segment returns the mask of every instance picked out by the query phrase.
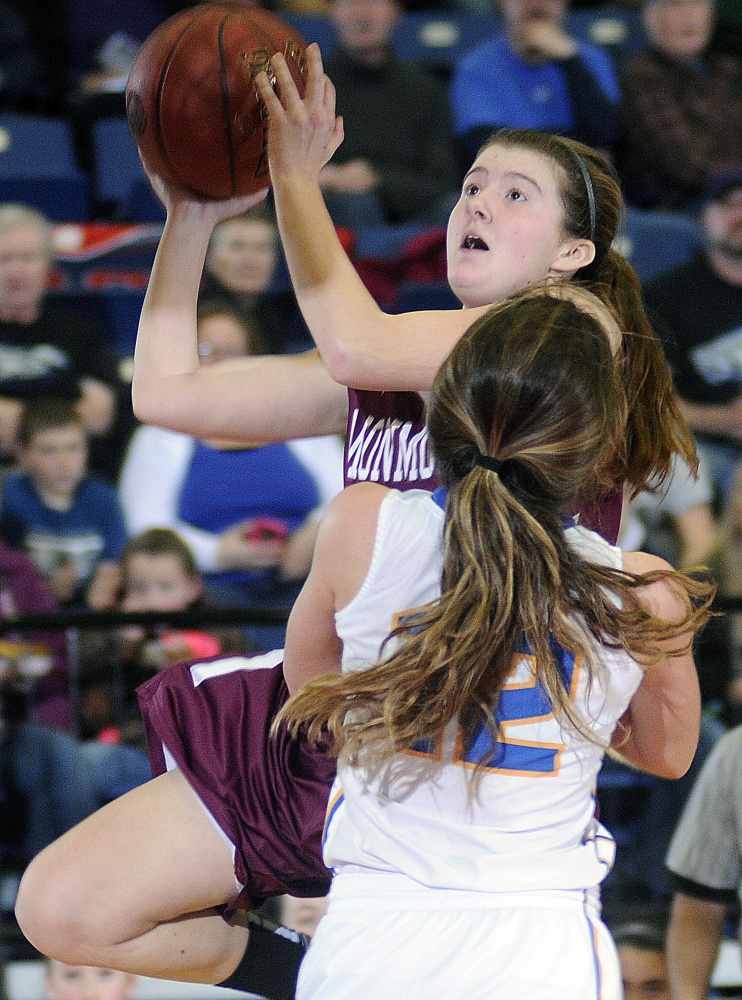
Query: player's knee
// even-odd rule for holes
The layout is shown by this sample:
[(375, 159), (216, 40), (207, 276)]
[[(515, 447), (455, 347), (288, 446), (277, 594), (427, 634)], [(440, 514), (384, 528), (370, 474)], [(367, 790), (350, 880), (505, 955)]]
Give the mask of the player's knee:
[(43, 954), (67, 963), (77, 964), (77, 946), (80, 930), (79, 873), (75, 885), (70, 884), (71, 874), (67, 874), (52, 860), (48, 848), (35, 857), (27, 867), (21, 880), (16, 901), (15, 911), (18, 924), (23, 933), (33, 946)]

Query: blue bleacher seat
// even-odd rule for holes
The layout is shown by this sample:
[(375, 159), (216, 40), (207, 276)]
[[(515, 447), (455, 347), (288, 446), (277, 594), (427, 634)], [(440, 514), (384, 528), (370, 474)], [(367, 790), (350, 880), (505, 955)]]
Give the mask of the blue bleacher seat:
[(596, 8), (581, 8), (569, 12), (566, 19), (566, 28), (577, 37), (604, 46), (617, 56), (620, 62), (645, 49), (647, 44), (641, 21), (640, 11), (618, 6)]
[(138, 288), (111, 285), (95, 290), (81, 290), (53, 292), (49, 299), (82, 315), (105, 331), (110, 331), (115, 349), (121, 359), (133, 355), (138, 323), (145, 292), (145, 288)]
[(134, 180), (128, 196), (124, 201), (121, 211), (122, 217), (130, 222), (142, 224), (149, 223), (164, 223), (166, 214), (163, 204), (156, 196), (146, 176), (143, 176)]
[(89, 187), (87, 177), (77, 166), (71, 129), (68, 122), (64, 119), (14, 112), (0, 113), (0, 198), (6, 201), (19, 200), (36, 207), (50, 216), (53, 221), (86, 221), (90, 214)]
[(496, 15), (456, 12), (418, 12), (409, 13), (399, 20), (395, 33), (395, 51), (400, 58), (449, 74), (458, 60), (467, 52), (483, 42), (499, 30), (501, 19)]
[(693, 217), (682, 213), (644, 210), (629, 207), (627, 212), (625, 234), (618, 242), (618, 248), (629, 261), (637, 272), (642, 283), (646, 283), (662, 272), (688, 260), (703, 246), (703, 236), (699, 226)]
[[(448, 75), (462, 55), (498, 31), (502, 22), (499, 14), (457, 10), (408, 11), (398, 22), (394, 34), (395, 51), (400, 58), (424, 65)], [(622, 60), (646, 47), (639, 14), (620, 5), (597, 9), (575, 10), (568, 14), (566, 23), (569, 30), (579, 37), (605, 46)], [(318, 42), (323, 55), (327, 55), (337, 42), (334, 27), (329, 17), (282, 12), (282, 16), (297, 29), (307, 42)]]
[(295, 28), (308, 44), (314, 42), (319, 45), (322, 55), (326, 56), (334, 46), (336, 41), (334, 26), (329, 18), (321, 15), (299, 14), (287, 11), (281, 13), (281, 17)]
[(95, 197), (100, 204), (112, 206), (119, 217), (126, 218), (127, 205), (130, 201), (135, 184), (142, 181), (147, 183), (136, 145), (125, 117), (121, 115), (97, 120), (92, 128)]

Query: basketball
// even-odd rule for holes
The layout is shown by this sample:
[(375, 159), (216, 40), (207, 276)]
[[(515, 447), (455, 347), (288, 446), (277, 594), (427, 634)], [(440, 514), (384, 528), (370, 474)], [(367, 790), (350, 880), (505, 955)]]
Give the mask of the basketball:
[(283, 52), (299, 92), (303, 95), (305, 40), (283, 20), (263, 9), (241, 0), (217, 0), (190, 8), (167, 19), (145, 40), (131, 69), (126, 90), (126, 110), (129, 126), (148, 168), (200, 197), (220, 199), (251, 193), (270, 183), (266, 150), (266, 120), (253, 78), (266, 68), (275, 52)]

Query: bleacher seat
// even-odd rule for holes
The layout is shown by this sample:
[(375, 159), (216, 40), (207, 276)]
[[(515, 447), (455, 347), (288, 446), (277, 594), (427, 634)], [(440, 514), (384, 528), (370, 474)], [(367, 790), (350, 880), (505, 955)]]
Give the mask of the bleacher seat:
[[(424, 65), (446, 77), (450, 74), (456, 62), (468, 51), (496, 33), (501, 24), (500, 15), (460, 11), (429, 10), (407, 12), (398, 23), (394, 34), (395, 51), (400, 58)], [(646, 44), (638, 13), (618, 5), (604, 8), (572, 11), (567, 15), (567, 28), (577, 36), (608, 48), (620, 61), (644, 48)], [(307, 42), (317, 42), (325, 57), (336, 43), (334, 26), (328, 17), (285, 12), (281, 15), (296, 28)]]
[(100, 291), (107, 305), (113, 324), (116, 350), (120, 357), (125, 358), (133, 356), (140, 314), (146, 289), (142, 288), (113, 287), (109, 286)]
[(409, 13), (399, 20), (395, 33), (395, 51), (400, 58), (426, 66), (431, 69), (442, 73), (445, 77), (449, 76), (456, 62), (467, 52), (497, 32), (502, 20), (496, 15), (471, 14), (459, 12), (417, 12)]
[(300, 14), (287, 11), (281, 13), (281, 17), (295, 28), (308, 44), (314, 42), (319, 45), (322, 55), (326, 56), (334, 46), (336, 41), (334, 26), (328, 17), (320, 15)]
[(94, 123), (92, 131), (94, 171), (94, 191), (96, 200), (100, 206), (112, 208), (117, 217), (128, 220), (126, 213), (135, 185), (139, 182), (147, 183), (136, 145), (125, 117), (123, 115), (99, 119)]
[(22, 201), (44, 211), (54, 222), (73, 221), (86, 221), (90, 214), (90, 195), (88, 178), (77, 166), (71, 129), (65, 119), (13, 112), (2, 112), (0, 116), (0, 198), (4, 201)]
[(659, 274), (691, 258), (703, 245), (703, 237), (699, 226), (692, 216), (681, 213), (653, 211), (629, 208), (627, 212), (625, 234), (618, 240), (617, 247), (637, 272), (642, 283), (646, 283)]
[(621, 6), (596, 8), (580, 8), (569, 12), (566, 21), (567, 29), (577, 37), (607, 47), (620, 62), (645, 49), (647, 44), (642, 25), (640, 11)]

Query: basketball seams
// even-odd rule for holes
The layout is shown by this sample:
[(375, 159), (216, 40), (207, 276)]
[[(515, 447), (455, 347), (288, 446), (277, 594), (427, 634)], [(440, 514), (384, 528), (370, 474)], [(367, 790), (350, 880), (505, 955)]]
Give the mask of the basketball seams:
[[(161, 157), (168, 168), (172, 177), (177, 180), (177, 173), (168, 153), (162, 125), (161, 106), (167, 73), (177, 50), (183, 39), (198, 21), (207, 16), (208, 11), (195, 8), (186, 22), (173, 41), (163, 63), (158, 80), (154, 101), (155, 125), (155, 137)], [(187, 16), (185, 14), (176, 16), (178, 20)], [(167, 26), (167, 21), (163, 27)]]
[(127, 86), (127, 119), (149, 169), (203, 198), (225, 198), (248, 193), (270, 185), (266, 144), (267, 122), (254, 80), (256, 73), (269, 67), (270, 55), (280, 50), (291, 56), (290, 69), (303, 93), (304, 75), (302, 71), (304, 43), (296, 31), (279, 17), (257, 7), (233, 0), (218, 0), (190, 8), (165, 21), (146, 39), (134, 63)]
[(236, 192), (237, 186), (234, 141), (232, 130), (232, 116), (230, 104), (229, 83), (224, 46), (224, 27), (229, 15), (226, 15), (219, 24), (217, 34), (222, 90), (222, 101), (229, 167), (231, 191), (232, 197)]

